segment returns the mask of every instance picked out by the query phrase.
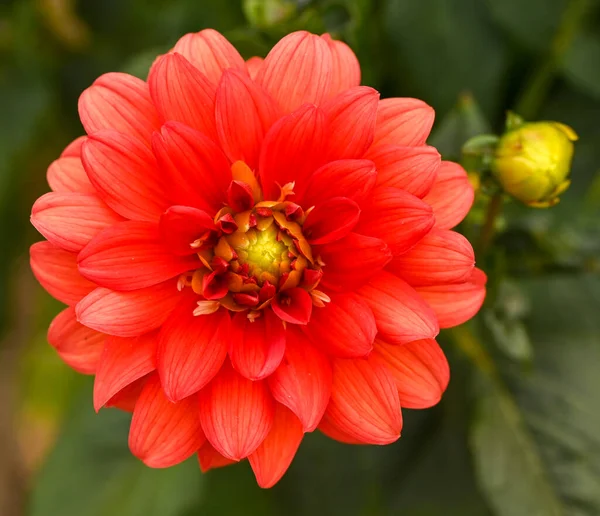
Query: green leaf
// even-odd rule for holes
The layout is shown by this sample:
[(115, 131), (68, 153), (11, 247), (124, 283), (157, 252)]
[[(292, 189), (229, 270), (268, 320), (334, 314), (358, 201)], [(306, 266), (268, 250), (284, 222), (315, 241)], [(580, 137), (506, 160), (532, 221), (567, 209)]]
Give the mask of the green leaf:
[(106, 409), (95, 415), (91, 402), (91, 393), (88, 391), (65, 426), (64, 430), (37, 479), (33, 493), (29, 516), (62, 515), (60, 516), (179, 516), (197, 501), (202, 494), (203, 482), (196, 459), (192, 458), (176, 467), (161, 470), (148, 468), (128, 451), (128, 429), (131, 415), (114, 409)]
[(478, 416), (473, 427), (472, 445), (480, 484), (497, 516), (594, 516), (600, 513), (600, 419), (597, 413), (600, 378), (597, 371), (600, 360), (600, 324), (597, 309), (600, 303), (600, 278), (588, 276), (543, 277), (520, 283), (530, 295), (532, 310), (527, 322), (528, 332), (536, 347), (533, 363), (527, 371), (514, 367), (507, 371), (507, 385), (493, 373), (482, 378)]
[(471, 0), (442, 0), (400, 1), (388, 0), (384, 5), (384, 25), (391, 46), (384, 55), (390, 56), (391, 75), (396, 77), (403, 91), (394, 91), (395, 95), (411, 95), (422, 98), (433, 105), (441, 114), (450, 109), (460, 94), (470, 92), (478, 101), (487, 115), (494, 113), (499, 108), (502, 86), (508, 65), (508, 49), (500, 34), (491, 23), (488, 11), (484, 3)]

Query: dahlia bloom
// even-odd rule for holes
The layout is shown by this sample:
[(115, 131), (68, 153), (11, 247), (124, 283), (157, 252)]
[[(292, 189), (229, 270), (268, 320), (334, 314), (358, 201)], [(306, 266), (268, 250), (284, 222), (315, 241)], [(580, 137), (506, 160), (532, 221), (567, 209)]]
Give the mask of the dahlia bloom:
[(182, 37), (171, 52), (154, 61), (147, 82), (119, 72), (103, 75), (80, 96), (79, 111), (87, 135), (74, 141), (48, 169), (49, 192), (34, 203), (31, 222), (47, 240), (31, 246), (32, 272), (49, 293), (69, 306), (52, 321), (47, 339), (66, 363), (82, 373), (95, 375), (94, 408), (116, 407), (133, 412), (129, 438), (130, 451), (151, 467), (169, 467), (197, 454), (203, 471), (248, 458), (260, 486), (271, 487), (285, 473), (305, 433), (318, 429), (332, 438), (347, 443), (388, 444), (400, 438), (403, 408), (427, 408), (438, 402), (449, 381), (449, 366), (435, 338), (441, 328), (457, 325), (475, 315), (485, 296), (485, 275), (475, 268), (470, 242), (451, 229), (462, 220), (473, 202), (473, 192), (462, 167), (442, 160), (435, 149), (425, 144), (435, 116), (431, 106), (408, 97), (380, 100), (376, 90), (360, 85), (359, 62), (346, 44), (300, 31), (284, 37), (265, 58), (245, 61), (225, 38), (211, 29)]

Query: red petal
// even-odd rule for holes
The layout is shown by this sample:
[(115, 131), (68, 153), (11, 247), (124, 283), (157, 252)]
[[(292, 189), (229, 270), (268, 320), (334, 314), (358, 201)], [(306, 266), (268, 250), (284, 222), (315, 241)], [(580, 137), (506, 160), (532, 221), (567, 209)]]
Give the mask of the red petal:
[(237, 313), (233, 318), (229, 354), (233, 367), (242, 375), (251, 380), (257, 380), (265, 378), (275, 371), (281, 362), (286, 348), (286, 332), (282, 322), (271, 310), (264, 310), (263, 316), (250, 323), (246, 312)]
[(421, 100), (409, 98), (389, 98), (380, 101), (377, 117), (374, 145), (380, 145), (389, 144), (403, 146), (412, 146), (423, 145), (429, 135), (434, 119), (435, 113), (433, 109)]
[(302, 288), (291, 288), (279, 293), (273, 300), (271, 305), (274, 313), (282, 320), (294, 324), (307, 324), (311, 317), (312, 309), (312, 300), (310, 294)]
[(413, 286), (433, 285), (447, 283), (458, 283), (466, 281), (471, 275), (475, 262), (474, 252), (468, 240), (460, 234), (452, 231), (434, 229), (420, 241), (417, 245), (407, 252), (394, 258), (388, 266), (388, 270), (399, 276)]
[(155, 369), (154, 362), (156, 350), (157, 337), (155, 332), (141, 336), (130, 338), (108, 337), (96, 372), (93, 398), (96, 412), (123, 389)]
[(262, 66), (264, 59), (255, 55), (246, 61), (246, 67), (249, 74), (252, 80), (256, 80)]
[(277, 404), (272, 428), (268, 435), (258, 448), (248, 458), (258, 484), (261, 488), (269, 488), (276, 484), (286, 472), (294, 457), (304, 435), (302, 425), (296, 416), (281, 404)]
[(271, 98), (260, 86), (249, 79), (247, 75), (235, 70), (226, 70), (217, 91), (215, 112), (218, 136), (222, 148), (231, 162), (242, 160), (252, 169), (257, 169), (261, 145), (266, 133), (277, 119), (279, 114), (279, 109)]
[(366, 160), (339, 160), (328, 163), (317, 170), (310, 176), (304, 197), (306, 206), (316, 206), (334, 197), (348, 197), (360, 205), (369, 195), (375, 185), (377, 178), (377, 172), (373, 162)]
[(343, 358), (365, 357), (371, 352), (377, 331), (374, 315), (369, 306), (359, 295), (351, 294), (330, 294), (331, 302), (327, 303), (325, 307), (315, 310), (306, 331), (311, 337), (316, 346), (330, 355)]
[(434, 184), (441, 161), (440, 153), (432, 146), (402, 147), (395, 145), (383, 145), (374, 147), (366, 154), (366, 158), (373, 161), (377, 168), (377, 186), (383, 186), (399, 188), (417, 197), (422, 198), (430, 191)]
[(412, 341), (435, 337), (439, 332), (438, 322), (435, 313), (425, 302), (414, 289), (401, 279), (388, 272), (381, 272), (359, 291), (374, 313), (380, 338), (392, 344), (405, 344)]
[(448, 384), (450, 376), (449, 366), (442, 350), (434, 339), (424, 339), (426, 340), (415, 341), (401, 346), (388, 344), (382, 341), (376, 340), (375, 345), (374, 356), (382, 360), (394, 378), (399, 394), (401, 404), (403, 408), (420, 409), (428, 408), (438, 403)]
[(346, 238), (313, 250), (313, 253), (325, 263), (322, 284), (330, 289), (338, 291), (352, 291), (367, 282), (372, 277), (381, 271), (392, 260), (392, 254), (384, 241), (377, 238), (368, 237), (351, 232)]
[(343, 197), (334, 197), (316, 206), (316, 208), (309, 213), (304, 224), (303, 229), (304, 234), (311, 245), (327, 244), (341, 239), (349, 234), (358, 222), (360, 214), (360, 209), (357, 203), (350, 199)]
[(252, 208), (254, 204), (254, 199), (252, 189), (246, 182), (235, 180), (231, 182), (227, 192), (228, 200), (228, 205), (236, 212), (241, 212), (246, 211)]
[(208, 78), (207, 79), (216, 85), (226, 69), (237, 69), (247, 74), (244, 60), (232, 44), (218, 32), (212, 29), (206, 29), (199, 32), (186, 34), (178, 40), (173, 50), (183, 56)]
[(153, 148), (165, 178), (170, 198), (177, 204), (192, 206), (205, 210), (212, 214), (221, 209), (227, 200), (226, 191), (232, 179), (230, 167), (226, 157), (215, 143), (199, 132), (180, 123), (174, 122), (169, 122), (153, 137)]
[(377, 444), (388, 444), (399, 439), (402, 426), (402, 417), (398, 394), (393, 376), (378, 360), (370, 359), (336, 359), (333, 363), (333, 386), (331, 400), (325, 414), (325, 421), (343, 434), (364, 443)]
[(166, 398), (162, 390), (158, 377), (154, 376), (148, 380), (135, 406), (129, 434), (129, 446), (132, 453), (150, 467), (160, 468), (172, 466), (183, 461), (195, 453), (203, 444), (205, 440), (197, 415), (197, 400), (195, 396), (187, 398), (177, 403), (173, 403)]
[(325, 114), (328, 126), (327, 156), (329, 160), (351, 158), (362, 158), (372, 143), (374, 138), (379, 98), (379, 93), (374, 89), (364, 86), (359, 86), (345, 91), (323, 104), (322, 108)]
[(435, 226), (441, 229), (451, 229), (460, 223), (465, 217), (469, 211), (474, 201), (474, 191), (468, 179), (466, 171), (458, 164), (444, 160), (438, 170), (437, 178), (431, 190), (423, 199), (427, 203), (432, 207), (436, 220)]
[(51, 323), (48, 332), (48, 341), (64, 362), (77, 371), (84, 374), (94, 374), (105, 344), (106, 335), (95, 331), (80, 324), (76, 319), (74, 307), (70, 307), (59, 313)]
[(124, 337), (130, 337), (137, 336), (158, 328), (167, 318), (177, 303), (181, 294), (177, 289), (175, 281), (170, 280), (163, 283), (150, 287), (128, 292), (115, 292), (105, 288), (98, 288), (79, 302), (76, 308), (78, 320), (84, 325), (107, 334)]
[(102, 287), (125, 291), (134, 290), (155, 285), (197, 267), (200, 263), (196, 256), (181, 257), (174, 254), (164, 245), (157, 224), (138, 221), (126, 221), (106, 229), (97, 235), (78, 255), (79, 270), (83, 276)]
[(56, 246), (72, 252), (78, 252), (97, 234), (104, 229), (123, 220), (95, 195), (74, 193), (56, 193), (52, 192), (44, 195), (37, 200), (32, 207), (31, 222), (40, 233)]
[(172, 121), (177, 121), (197, 130), (212, 139), (216, 141), (216, 131), (214, 114), (216, 89), (214, 85), (195, 67), (181, 55), (176, 53), (170, 53), (161, 57), (152, 67), (148, 79), (150, 93), (163, 122)]
[(212, 469), (223, 467), (229, 465), (234, 464), (237, 462), (223, 456), (212, 447), (209, 442), (206, 442), (198, 451), (198, 457), (201, 471), (205, 473)]
[(101, 130), (111, 129), (138, 139), (149, 145), (152, 132), (158, 129), (160, 125), (157, 112), (151, 99), (147, 83), (142, 80), (130, 75), (122, 73), (107, 73), (98, 78), (93, 85), (84, 91), (79, 99), (79, 113), (83, 126), (89, 135)]
[(50, 187), (54, 192), (64, 193), (73, 192), (95, 194), (97, 190), (91, 185), (79, 156), (69, 156), (67, 157), (62, 157), (54, 161), (49, 167), (47, 171), (47, 180)]
[(83, 143), (87, 138), (87, 136), (79, 136), (65, 147), (65, 148), (59, 157), (81, 157), (81, 148)]
[(164, 179), (150, 149), (139, 141), (131, 137), (111, 131), (102, 131), (90, 136), (82, 148), (82, 160), (90, 180), (103, 200), (118, 213), (126, 218), (147, 221), (156, 221), (169, 205), (164, 192)]
[(30, 265), (36, 278), (51, 295), (60, 301), (68, 305), (75, 304), (97, 287), (82, 276), (77, 269), (77, 256), (73, 253), (68, 252), (54, 246), (50, 242), (44, 241), (33, 244), (30, 249)]
[(197, 254), (198, 248), (192, 247), (192, 243), (205, 236), (208, 232), (217, 230), (212, 217), (211, 217), (204, 211), (194, 208), (186, 206), (172, 206), (161, 216), (160, 223), (160, 231), (162, 239), (172, 252), (179, 255)]
[(341, 431), (338, 427), (331, 423), (328, 419), (325, 418), (320, 421), (318, 428), (323, 434), (332, 439), (346, 444), (365, 444), (363, 441), (359, 440), (354, 437), (347, 434)]
[(167, 398), (173, 401), (178, 401), (202, 389), (219, 371), (226, 357), (230, 339), (230, 321), (228, 311), (221, 310), (209, 315), (194, 316), (193, 311), (196, 306), (197, 296), (186, 296), (165, 322), (160, 330), (157, 357), (157, 369)]
[(395, 256), (407, 251), (420, 241), (433, 227), (435, 220), (431, 207), (420, 199), (400, 189), (384, 187), (375, 189), (368, 204), (363, 205), (363, 210), (360, 221), (356, 228), (357, 232), (382, 239), (386, 242)]
[(323, 162), (323, 148), (325, 137), (325, 120), (323, 112), (317, 107), (310, 105), (305, 105), (293, 113), (282, 118), (276, 122), (266, 135), (262, 146), (259, 169), (261, 182), (265, 198), (275, 200), (280, 196), (280, 187), (292, 181), (296, 182), (294, 191), (300, 196), (309, 177)]
[(319, 104), (329, 95), (331, 81), (332, 63), (332, 57), (327, 42), (317, 36), (304, 31), (299, 31), (288, 35), (281, 39), (273, 48), (266, 57), (258, 75), (257, 80), (278, 103), (283, 110), (288, 113), (306, 103)]
[(332, 379), (331, 366), (326, 356), (319, 351), (296, 329), (292, 327), (287, 329), (285, 355), (281, 364), (268, 380), (272, 395), (276, 400), (289, 408), (301, 421), (305, 432), (311, 432), (316, 428), (322, 418), (330, 398)]
[(360, 85), (361, 73), (360, 66), (357, 57), (349, 46), (341, 41), (333, 40), (329, 34), (323, 34), (321, 37), (328, 45), (332, 55), (332, 61), (331, 82), (329, 92), (329, 96), (333, 96), (355, 86)]
[(238, 461), (255, 451), (268, 434), (273, 424), (274, 412), (274, 402), (264, 381), (252, 381), (243, 377), (226, 364), (214, 380), (204, 389), (200, 393), (200, 422), (208, 440), (216, 450), (227, 458)]
[(468, 282), (456, 284), (445, 284), (432, 286), (418, 287), (417, 290), (419, 294), (435, 312), (441, 328), (450, 328), (461, 324), (472, 318), (480, 309), (484, 301), (486, 292), (485, 285), (487, 278), (481, 270), (475, 268)]
[(105, 403), (104, 407), (109, 408), (116, 408), (128, 412), (133, 413), (135, 406), (148, 379), (151, 375), (151, 373), (138, 379), (121, 390)]

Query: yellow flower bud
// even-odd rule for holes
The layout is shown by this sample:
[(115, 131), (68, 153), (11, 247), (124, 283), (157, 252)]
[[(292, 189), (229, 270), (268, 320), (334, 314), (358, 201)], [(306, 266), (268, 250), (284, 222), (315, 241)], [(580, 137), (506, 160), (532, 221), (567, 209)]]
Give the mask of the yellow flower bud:
[(505, 191), (527, 205), (542, 208), (553, 206), (559, 202), (558, 196), (568, 188), (570, 182), (567, 178), (570, 171), (574, 148), (573, 143), (578, 138), (573, 129), (564, 124), (556, 122), (537, 122), (533, 123), (525, 123), (505, 133), (498, 142), (492, 166), (493, 173)]

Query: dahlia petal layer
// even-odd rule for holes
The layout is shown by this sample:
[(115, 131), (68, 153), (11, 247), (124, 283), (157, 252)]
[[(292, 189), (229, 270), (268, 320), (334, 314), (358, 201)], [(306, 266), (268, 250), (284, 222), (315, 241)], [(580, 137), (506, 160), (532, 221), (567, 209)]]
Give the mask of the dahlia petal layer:
[(439, 401), (449, 382), (449, 365), (435, 338), (440, 329), (463, 323), (475, 314), (485, 298), (485, 274), (474, 267), (474, 252), (466, 239), (452, 230), (467, 214), (475, 196), (463, 168), (441, 160), (438, 151), (426, 143), (433, 122), (434, 110), (419, 99), (380, 99), (378, 91), (360, 84), (360, 66), (350, 47), (328, 36), (297, 32), (284, 37), (265, 58), (244, 59), (220, 33), (210, 29), (182, 36), (171, 52), (155, 59), (146, 82), (120, 72), (103, 75), (80, 96), (79, 112), (86, 135), (72, 141), (46, 171), (51, 191), (33, 205), (31, 222), (47, 240), (31, 246), (31, 268), (44, 289), (68, 306), (50, 324), (48, 340), (67, 365), (85, 374), (95, 374), (94, 408), (113, 407), (133, 413), (129, 439), (130, 451), (150, 467), (170, 467), (196, 454), (202, 472), (248, 459), (260, 487), (271, 487), (285, 474), (305, 433), (319, 430), (337, 441), (353, 444), (388, 444), (398, 439), (403, 425), (401, 408), (428, 408)]

